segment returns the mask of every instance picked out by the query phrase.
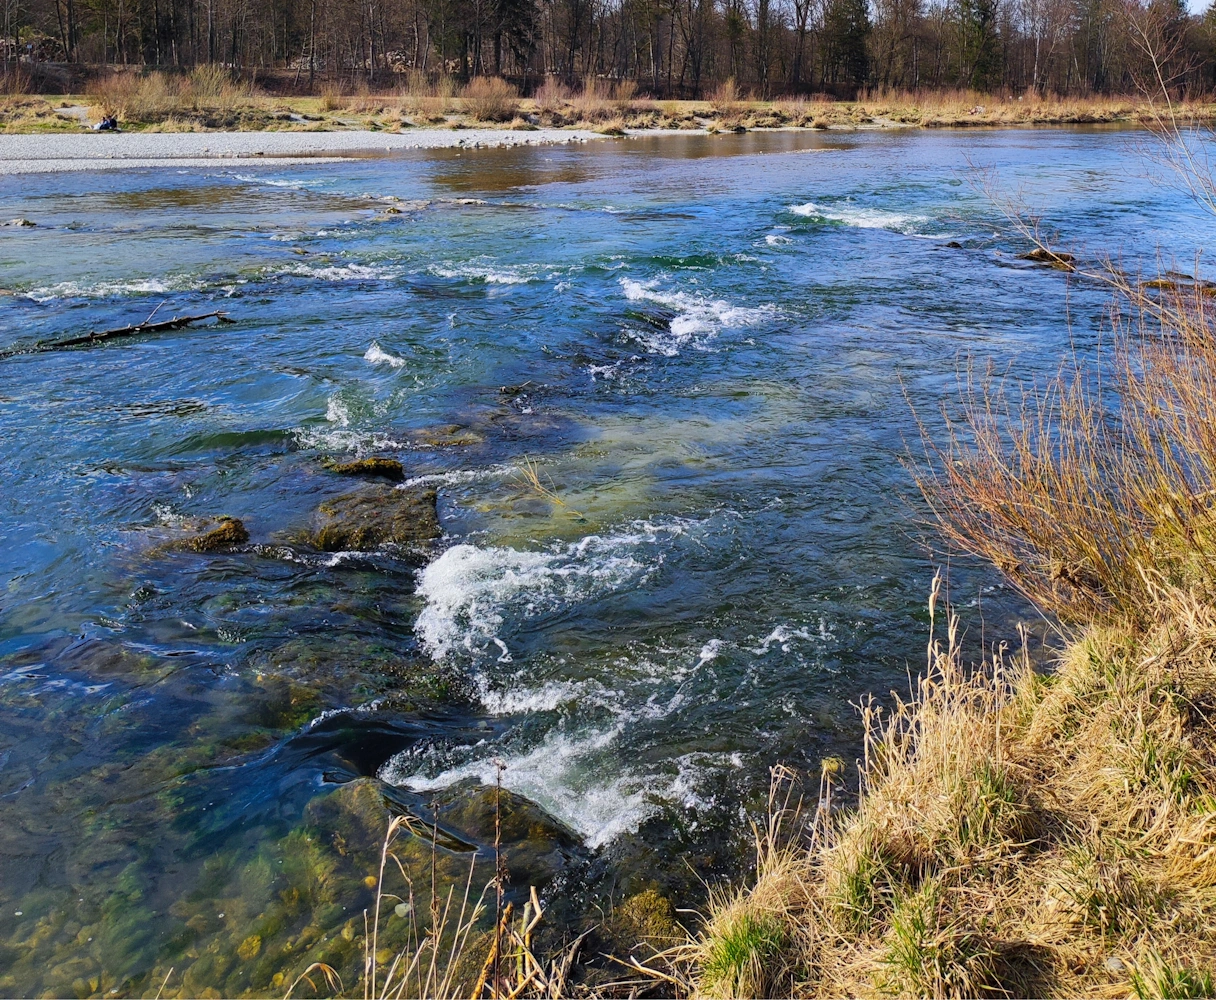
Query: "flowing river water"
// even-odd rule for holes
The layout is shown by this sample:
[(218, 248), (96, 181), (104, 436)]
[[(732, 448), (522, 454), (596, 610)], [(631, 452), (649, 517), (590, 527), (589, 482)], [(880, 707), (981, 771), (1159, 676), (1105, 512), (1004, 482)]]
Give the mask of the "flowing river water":
[[(233, 321), (0, 361), (0, 991), (12, 995), (146, 995), (185, 996), (279, 993), (309, 961), (328, 961), (354, 982), (377, 847), (388, 810), (419, 819), (401, 850), (420, 878), (458, 884), (471, 858), (492, 864), (496, 781), (510, 894), (537, 885), (561, 934), (652, 888), (681, 907), (703, 904), (706, 882), (743, 873), (774, 763), (816, 775), (822, 758), (860, 754), (859, 699), (904, 689), (923, 661), (932, 562), (905, 457), (919, 439), (913, 408), (934, 430), (969, 358), (1027, 377), (1050, 375), (1069, 350), (1093, 351), (1108, 298), (1102, 290), (1017, 257), (1028, 249), (975, 184), (985, 169), (1005, 193), (1019, 189), (1074, 251), (1112, 250), (1153, 267), (1160, 247), (1189, 264), (1214, 231), (1178, 192), (1153, 183), (1133, 132), (1066, 130), (761, 134), (642, 138), (530, 149), (437, 151), (305, 166), (265, 164), (0, 178), (2, 212), (38, 225), (0, 229), (0, 349), (156, 318), (224, 309)], [(441, 536), (426, 547), (324, 551), (311, 534), (321, 505), (345, 496), (427, 498), (434, 489)], [(951, 566), (951, 586), (975, 650), (1034, 617), (988, 569), (962, 560)], [(394, 487), (335, 475), (331, 461), (373, 455), (399, 458), (407, 481)], [(249, 540), (201, 553), (182, 543), (226, 515), (242, 520)]]

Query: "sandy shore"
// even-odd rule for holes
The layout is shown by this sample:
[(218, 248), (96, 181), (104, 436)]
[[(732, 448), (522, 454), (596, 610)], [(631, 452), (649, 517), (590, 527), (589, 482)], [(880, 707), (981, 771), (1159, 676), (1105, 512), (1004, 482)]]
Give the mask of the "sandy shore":
[(0, 174), (15, 174), (144, 167), (184, 167), (213, 165), (216, 160), (251, 160), (273, 158), (277, 164), (331, 162), (347, 158), (381, 155), (398, 151), (445, 148), (538, 145), (586, 141), (605, 137), (589, 130), (541, 129), (530, 131), (473, 129), (419, 129), (401, 133), (364, 131), (318, 132), (106, 133), (0, 135)]

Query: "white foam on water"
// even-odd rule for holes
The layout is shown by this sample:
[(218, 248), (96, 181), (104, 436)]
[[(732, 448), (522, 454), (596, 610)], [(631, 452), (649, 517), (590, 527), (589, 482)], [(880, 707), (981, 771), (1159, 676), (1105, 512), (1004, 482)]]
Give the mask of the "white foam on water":
[(387, 364), (394, 368), (399, 368), (405, 366), (406, 362), (404, 359), (393, 355), (383, 350), (377, 342), (373, 341), (363, 356), (363, 359), (373, 364)]
[(652, 550), (659, 533), (671, 533), (675, 526), (656, 526), (638, 521), (632, 531), (603, 536), (594, 535), (539, 551), (460, 544), (449, 549), (422, 570), (416, 592), (427, 601), (414, 627), (426, 651), (437, 661), (456, 651), (479, 652), (496, 639), (509, 614), (525, 618), (548, 612), (571, 602), (597, 596), (630, 584), (637, 584), (662, 563), (662, 554)]
[(601, 759), (621, 732), (620, 723), (609, 728), (573, 735), (559, 729), (551, 732), (540, 744), (530, 750), (471, 760), (431, 775), (416, 757), (407, 751), (391, 759), (379, 772), (381, 780), (418, 791), (437, 790), (471, 777), (491, 786), (498, 780), (497, 759), (504, 764), (502, 786), (531, 800), (576, 830), (593, 849), (604, 845), (622, 833), (633, 831), (662, 808), (652, 782), (621, 770), (605, 781), (605, 777), (617, 768), (602, 765)]
[[(352, 430), (335, 420), (328, 426), (316, 425), (297, 428), (294, 432), (299, 447), (307, 449), (354, 452), (371, 451), (402, 450), (409, 447), (407, 443), (393, 438), (381, 432)], [(339, 405), (327, 411), (327, 420), (331, 412), (338, 420), (346, 408), (339, 401)]]
[(677, 356), (682, 346), (690, 345), (702, 349), (722, 329), (755, 325), (775, 315), (776, 309), (770, 304), (757, 307), (737, 306), (725, 300), (679, 291), (665, 291), (657, 288), (657, 279), (644, 282), (622, 277), (620, 283), (627, 299), (636, 302), (652, 302), (676, 311), (667, 331), (658, 330), (632, 331), (635, 338), (649, 351), (671, 357)]
[(864, 229), (883, 229), (916, 236), (927, 235), (918, 230), (931, 220), (924, 216), (892, 212), (874, 208), (841, 205), (824, 206), (809, 202), (803, 205), (791, 206), (789, 212), (807, 218), (815, 218)]
[(775, 233), (770, 233), (765, 236), (765, 241), (768, 246), (781, 246), (791, 244), (793, 241), (791, 237)]
[(243, 174), (232, 174), (233, 179), (241, 181), (245, 183), (284, 188), (307, 188), (316, 187), (326, 182), (321, 179), (293, 179), (275, 178)]
[(426, 269), (432, 275), (443, 278), (463, 280), (498, 285), (511, 285), (524, 284), (540, 279), (542, 268), (538, 265), (500, 265), (488, 256), (469, 261), (458, 263), (448, 261), (441, 265), (435, 263)]
[(797, 626), (786, 624), (779, 624), (761, 641), (759, 646), (749, 650), (756, 655), (765, 655), (773, 646), (777, 646), (784, 652), (790, 652), (790, 643), (795, 640), (826, 642), (833, 640), (835, 636), (825, 619), (821, 617), (818, 621), (817, 633), (812, 633), (807, 626)]
[(478, 678), (479, 698), (486, 711), (491, 714), (501, 716), (553, 711), (563, 705), (578, 701), (585, 696), (584, 685), (568, 681), (548, 681), (537, 688), (522, 688), (498, 690), (491, 687), (483, 676)]
[(126, 281), (100, 281), (91, 283), (72, 281), (63, 282), (53, 285), (35, 287), (19, 294), (40, 304), (68, 298), (103, 298), (168, 293), (180, 291), (198, 290), (203, 284), (195, 279), (180, 277), (163, 279), (155, 278)]
[(344, 428), (350, 425), (350, 415), (348, 406), (338, 395), (329, 396), (326, 414), (326, 420)]
[(452, 485), (501, 478), (518, 473), (518, 467), (513, 465), (497, 465), (481, 469), (471, 470), (457, 470), (440, 473), (425, 474), (407, 479), (401, 486), (412, 487), (422, 485)]
[(374, 267), (367, 265), (353, 263), (340, 265), (329, 265), (315, 266), (297, 263), (270, 271), (268, 276), (291, 276), (316, 279), (322, 281), (340, 282), (366, 280), (384, 281), (393, 279), (399, 275), (399, 269), (387, 267)]

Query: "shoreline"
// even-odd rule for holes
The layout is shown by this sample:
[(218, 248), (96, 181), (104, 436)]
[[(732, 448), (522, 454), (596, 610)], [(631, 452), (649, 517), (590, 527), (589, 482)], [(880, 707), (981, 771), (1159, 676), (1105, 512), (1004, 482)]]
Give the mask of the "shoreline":
[(424, 129), (401, 133), (385, 133), (371, 130), (332, 132), (207, 132), (194, 133), (140, 132), (60, 134), (0, 134), (0, 175), (156, 167), (205, 167), (224, 162), (272, 162), (277, 165), (334, 163), (404, 151), (461, 148), (480, 148), (553, 145), (608, 137), (588, 130), (538, 129), (532, 132), (469, 128), (460, 130)]
[[(484, 127), (444, 128), (416, 128), (398, 133), (358, 128), (339, 131), (238, 131), (182, 132), (124, 131), (116, 133), (0, 133), (0, 176), (102, 170), (162, 168), (205, 168), (221, 163), (272, 163), (277, 166), (333, 164), (412, 151), (530, 147), (568, 144), (609, 139), (723, 135), (741, 132), (770, 133), (828, 133), (899, 130), (930, 131), (927, 127), (880, 120), (853, 125), (760, 127), (727, 131), (711, 128), (647, 128), (606, 131), (550, 127), (518, 129)], [(1027, 123), (995, 124), (977, 122), (969, 128), (1060, 128), (1094, 126), (1092, 122), (1034, 124)], [(1135, 122), (1107, 122), (1108, 127), (1134, 127)]]

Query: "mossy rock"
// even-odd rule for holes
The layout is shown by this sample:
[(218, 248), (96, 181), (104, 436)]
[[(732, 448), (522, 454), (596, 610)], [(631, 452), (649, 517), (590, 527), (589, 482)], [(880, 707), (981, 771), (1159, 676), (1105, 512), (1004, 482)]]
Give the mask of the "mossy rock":
[(412, 435), (413, 440), (421, 446), (438, 448), (465, 447), (480, 444), (485, 440), (482, 435), (468, 427), (455, 424), (433, 426), (416, 431)]
[(433, 805), (446, 823), (468, 834), (473, 840), (491, 844), (494, 840), (496, 811), (499, 815), (503, 842), (510, 843), (528, 842), (537, 847), (573, 849), (581, 843), (578, 835), (530, 799), (508, 790), (469, 781), (458, 783), (439, 793)]
[(323, 503), (319, 509), (322, 525), (306, 539), (321, 551), (372, 551), (388, 545), (415, 551), (426, 550), (441, 534), (436, 507), (436, 492), (432, 489), (407, 489), (389, 488), (349, 494)]
[(677, 924), (673, 905), (654, 888), (649, 888), (626, 899), (614, 909), (605, 924), (604, 930), (613, 950), (628, 953), (635, 951), (639, 946), (645, 946), (661, 951), (685, 940), (687, 936)]
[[(401, 462), (395, 459), (382, 457), (367, 457), (346, 462), (329, 464), (328, 468), (333, 472), (340, 475), (362, 477), (381, 478), (400, 483), (404, 480), (404, 471)], [(390, 208), (387, 212), (399, 214), (400, 209)]]
[(224, 516), (220, 518), (217, 526), (209, 531), (183, 542), (182, 547), (195, 552), (203, 553), (223, 550), (247, 543), (249, 539), (249, 534), (242, 521), (236, 518)]

